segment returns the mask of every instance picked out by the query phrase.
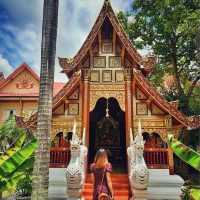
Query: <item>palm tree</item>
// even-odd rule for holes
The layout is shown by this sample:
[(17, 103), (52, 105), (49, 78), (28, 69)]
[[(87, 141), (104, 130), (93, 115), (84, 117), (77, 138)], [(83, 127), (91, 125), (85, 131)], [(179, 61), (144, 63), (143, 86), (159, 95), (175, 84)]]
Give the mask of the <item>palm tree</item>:
[(54, 71), (56, 48), (57, 29), (58, 17), (58, 4), (59, 0), (44, 0), (43, 13), (42, 39), (41, 50), (41, 61), (40, 82), (40, 86), (38, 107), (37, 130), (36, 136), (39, 144), (39, 147), (35, 155), (36, 157), (34, 165), (33, 176), (33, 181), (32, 185), (33, 189), (32, 194), (32, 200), (44, 200), (48, 199), (49, 172), (49, 160), (50, 136), (51, 130), (52, 108), (53, 85), (54, 81)]

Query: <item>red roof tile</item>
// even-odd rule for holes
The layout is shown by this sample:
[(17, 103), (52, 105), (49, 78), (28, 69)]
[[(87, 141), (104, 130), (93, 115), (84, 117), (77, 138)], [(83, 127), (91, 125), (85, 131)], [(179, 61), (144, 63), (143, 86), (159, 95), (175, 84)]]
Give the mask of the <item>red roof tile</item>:
[(60, 82), (54, 82), (53, 96), (54, 96), (63, 88), (66, 83)]

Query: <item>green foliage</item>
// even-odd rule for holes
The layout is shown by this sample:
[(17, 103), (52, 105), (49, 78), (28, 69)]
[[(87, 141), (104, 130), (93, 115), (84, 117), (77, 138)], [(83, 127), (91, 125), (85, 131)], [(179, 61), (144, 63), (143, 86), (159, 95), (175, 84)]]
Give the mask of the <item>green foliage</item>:
[(0, 152), (5, 152), (7, 148), (13, 144), (16, 140), (18, 136), (23, 130), (19, 128), (16, 126), (15, 117), (11, 115), (7, 121), (0, 126)]
[(200, 171), (200, 154), (189, 147), (180, 142), (176, 139), (175, 139), (173, 135), (168, 135), (168, 144), (176, 155), (182, 160), (198, 171)]
[(200, 115), (200, 88), (199, 86), (195, 88), (193, 94), (190, 99), (189, 103), (190, 113), (192, 115)]
[[(12, 133), (16, 134), (16, 140), (5, 152), (0, 155), (0, 193), (6, 193), (10, 194), (20, 188), (20, 185), (22, 185), (23, 180), (27, 182), (29, 180), (30, 182), (30, 176), (33, 166), (34, 159), (33, 154), (36, 149), (38, 145), (36, 139), (32, 137), (28, 139), (27, 137), (28, 137), (27, 133), (22, 129), (17, 128), (14, 122), (9, 120), (8, 120), (5, 125), (2, 126), (4, 131), (8, 130)], [(9, 126), (10, 124), (10, 128), (9, 130)], [(4, 135), (6, 135), (5, 132)]]
[[(160, 91), (168, 98), (173, 100), (178, 99), (180, 103), (180, 109), (189, 115), (192, 114), (198, 114), (195, 109), (200, 108), (197, 101), (197, 97), (194, 96), (194, 89), (196, 84), (200, 78), (200, 59), (199, 61), (200, 44), (198, 36), (200, 31), (199, 25), (200, 23), (200, 1), (170, 0), (163, 0), (165, 1), (155, 0), (146, 1), (140, 0), (133, 0), (132, 12), (128, 13), (119, 12), (118, 17), (129, 37), (136, 47), (142, 49), (150, 49), (158, 58), (159, 62), (154, 71), (151, 75), (150, 79), (154, 86), (159, 87)], [(164, 89), (162, 84), (165, 74), (174, 75), (176, 88), (173, 88), (169, 91)], [(128, 20), (130, 15), (133, 16), (134, 20)], [(191, 113), (188, 104), (190, 107), (195, 106)]]
[(200, 189), (198, 188), (199, 189), (193, 188), (190, 190), (190, 196), (191, 198), (189, 199), (194, 200), (200, 200)]
[(30, 159), (26, 162), (27, 166), (24, 171), (25, 177), (19, 180), (18, 184), (17, 185), (17, 189), (16, 187), (17, 194), (24, 197), (25, 196), (30, 196), (32, 192), (32, 174), (34, 161), (34, 157), (31, 158), (33, 159)]

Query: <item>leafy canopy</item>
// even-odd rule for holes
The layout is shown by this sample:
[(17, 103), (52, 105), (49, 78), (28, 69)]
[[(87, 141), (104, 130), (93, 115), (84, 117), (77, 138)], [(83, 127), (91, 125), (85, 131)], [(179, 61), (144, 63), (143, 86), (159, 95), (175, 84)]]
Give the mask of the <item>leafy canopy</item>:
[[(119, 12), (118, 17), (129, 37), (136, 47), (142, 49), (146, 48), (154, 53), (158, 58), (158, 64), (150, 78), (153, 84), (161, 90), (163, 94), (169, 97), (169, 99), (174, 100), (178, 99), (181, 105), (181, 109), (186, 112), (188, 111), (189, 102), (190, 98), (194, 96), (193, 94), (196, 85), (200, 78), (199, 43), (198, 33), (200, 32), (200, 1), (180, 0), (150, 0), (146, 1), (140, 0), (134, 0), (132, 6), (131, 12), (127, 13)], [(166, 77), (166, 75), (173, 75), (175, 78), (175, 88), (173, 88), (169, 91), (165, 89), (162, 83)]]

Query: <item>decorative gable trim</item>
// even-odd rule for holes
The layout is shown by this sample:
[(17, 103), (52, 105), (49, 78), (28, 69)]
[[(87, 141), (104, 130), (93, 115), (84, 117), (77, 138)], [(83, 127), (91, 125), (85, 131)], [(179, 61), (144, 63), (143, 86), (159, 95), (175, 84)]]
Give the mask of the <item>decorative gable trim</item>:
[(183, 125), (186, 127), (188, 127), (190, 126), (190, 122), (184, 114), (178, 110), (172, 105), (163, 98), (155, 89), (143, 75), (140, 71), (134, 69), (133, 72), (135, 78), (138, 86), (142, 88), (145, 93), (149, 95), (152, 99), (159, 107), (160, 108), (164, 111), (168, 113)]
[[(71, 59), (65, 58), (59, 58), (59, 63), (63, 70), (62, 72), (66, 73), (69, 77), (73, 74), (76, 69), (80, 64), (81, 60), (85, 57), (90, 48), (91, 48), (92, 44), (97, 36), (100, 29), (106, 17), (108, 17), (113, 27), (121, 41), (124, 46), (134, 61), (138, 66), (139, 68), (141, 65), (141, 69), (146, 75), (152, 68), (153, 67), (149, 65), (146, 71), (146, 59), (145, 62), (144, 62), (142, 57), (133, 46), (127, 35), (123, 29), (112, 8), (110, 2), (109, 2), (105, 0), (104, 4), (96, 21), (92, 29), (87, 38), (78, 52), (75, 56), (75, 57)], [(154, 63), (151, 63), (151, 65), (154, 65)]]
[(21, 73), (25, 70), (29, 71), (32, 76), (39, 82), (40, 79), (38, 75), (32, 70), (30, 66), (29, 66), (25, 63), (24, 63), (18, 67), (14, 72), (10, 74), (0, 86), (0, 89), (4, 87), (11, 81), (14, 79)]

